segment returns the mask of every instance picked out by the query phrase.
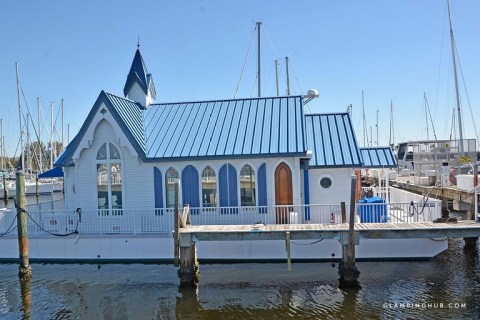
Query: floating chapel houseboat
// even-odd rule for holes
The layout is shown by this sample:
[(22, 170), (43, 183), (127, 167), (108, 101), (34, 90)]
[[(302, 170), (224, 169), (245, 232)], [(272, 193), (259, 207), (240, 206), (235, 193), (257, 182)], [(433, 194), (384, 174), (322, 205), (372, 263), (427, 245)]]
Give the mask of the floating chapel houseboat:
[[(167, 103), (155, 103), (156, 93), (152, 75), (148, 72), (139, 49), (137, 49), (124, 88), (124, 97), (101, 91), (79, 132), (55, 163), (55, 167), (63, 167), (65, 200), (63, 208), (58, 204), (34, 205), (27, 208), (31, 220), (29, 224), (29, 252), (31, 260), (74, 261), (173, 261), (174, 206), (177, 198), (181, 207), (189, 204), (192, 225), (310, 224), (341, 224), (341, 203), (345, 201), (348, 213), (350, 205), (355, 205), (359, 222), (397, 222), (430, 221), (441, 216), (441, 202), (385, 186), (370, 191), (384, 200), (378, 203), (350, 204), (352, 174), (357, 170), (376, 168), (380, 171), (398, 166), (390, 147), (359, 148), (349, 113), (304, 114), (304, 103), (308, 96), (293, 96)], [(285, 241), (266, 240), (262, 241), (210, 241), (196, 244), (200, 259), (240, 261), (272, 261), (285, 259)], [(446, 239), (393, 239), (389, 240), (363, 240), (357, 249), (357, 259), (398, 259), (431, 257), (448, 248)], [(292, 240), (291, 258), (299, 260), (337, 259), (342, 256), (339, 240)], [(18, 259), (18, 245), (15, 235), (9, 234), (0, 239), (0, 259)], [(0, 232), (7, 233), (14, 218), (14, 212), (0, 212)], [(72, 233), (65, 238), (50, 235)]]

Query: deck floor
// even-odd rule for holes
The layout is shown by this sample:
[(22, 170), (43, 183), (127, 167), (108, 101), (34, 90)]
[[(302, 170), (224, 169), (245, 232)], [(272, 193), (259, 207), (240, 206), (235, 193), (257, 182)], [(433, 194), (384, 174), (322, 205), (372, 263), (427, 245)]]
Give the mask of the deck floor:
[[(267, 225), (260, 224), (248, 225), (212, 225), (190, 226), (179, 229), (180, 236), (185, 235), (192, 235), (198, 240), (264, 240), (285, 239), (285, 233), (290, 232), (292, 238), (299, 239), (329, 238), (334, 239), (338, 238), (340, 234), (348, 231), (348, 224), (311, 224)], [(354, 224), (354, 230), (362, 238), (388, 239), (409, 238), (418, 238), (441, 237), (449, 238), (466, 237), (480, 237), (480, 223), (473, 221), (462, 221), (457, 223), (440, 223), (426, 222), (404, 223), (358, 223)]]

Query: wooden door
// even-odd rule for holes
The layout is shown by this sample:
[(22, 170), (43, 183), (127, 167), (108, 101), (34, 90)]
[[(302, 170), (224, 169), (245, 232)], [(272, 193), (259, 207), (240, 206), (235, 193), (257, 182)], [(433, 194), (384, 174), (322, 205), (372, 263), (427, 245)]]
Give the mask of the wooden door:
[(281, 207), (285, 206), (293, 205), (292, 176), (291, 171), (288, 165), (283, 162), (276, 167), (275, 173), (275, 204), (280, 207), (277, 207), (276, 212), (276, 224), (289, 224), (289, 212), (291, 211), (291, 207)]

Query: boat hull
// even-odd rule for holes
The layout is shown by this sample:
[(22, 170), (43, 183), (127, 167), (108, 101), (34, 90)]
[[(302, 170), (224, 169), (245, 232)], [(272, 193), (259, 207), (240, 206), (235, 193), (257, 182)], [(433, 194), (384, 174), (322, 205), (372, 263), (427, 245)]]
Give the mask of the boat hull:
[[(54, 190), (54, 184), (52, 183), (48, 183), (44, 184), (39, 182), (38, 187), (38, 194), (45, 195), (52, 195)], [(36, 195), (37, 193), (37, 185), (34, 183), (30, 184), (26, 184), (25, 188), (26, 190), (26, 195)]]
[[(29, 256), (32, 261), (59, 262), (122, 262), (129, 261), (172, 262), (174, 254), (174, 245), (172, 237), (153, 235), (132, 236), (128, 235), (96, 236), (71, 235), (61, 238), (50, 236), (33, 237), (29, 239)], [(253, 241), (206, 241), (197, 243), (197, 256), (200, 261), (235, 262), (262, 261), (269, 262), (286, 260), (285, 240), (255, 240)], [(356, 246), (356, 259), (361, 260), (391, 260), (428, 259), (447, 249), (449, 241), (441, 239), (370, 239), (361, 241), (360, 245)], [(305, 261), (332, 261), (341, 259), (342, 248), (338, 240), (324, 240), (317, 243), (313, 240), (291, 241), (291, 254), (292, 260)], [(13, 235), (0, 240), (0, 260), (7, 261), (18, 260), (18, 240)]]

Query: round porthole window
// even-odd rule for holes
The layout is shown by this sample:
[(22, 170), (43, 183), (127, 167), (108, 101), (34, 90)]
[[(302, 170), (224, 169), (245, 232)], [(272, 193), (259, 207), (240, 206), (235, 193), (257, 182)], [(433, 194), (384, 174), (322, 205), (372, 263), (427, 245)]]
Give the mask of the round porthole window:
[(322, 188), (327, 189), (331, 187), (332, 185), (332, 180), (328, 177), (324, 177), (320, 180), (320, 184)]

